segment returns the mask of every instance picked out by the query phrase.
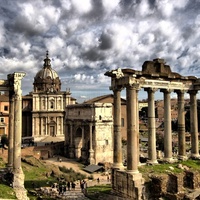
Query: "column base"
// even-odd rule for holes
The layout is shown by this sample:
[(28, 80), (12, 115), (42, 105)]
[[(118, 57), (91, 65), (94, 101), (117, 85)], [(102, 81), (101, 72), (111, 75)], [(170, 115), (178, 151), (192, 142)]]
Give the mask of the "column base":
[(191, 158), (197, 160), (199, 160), (200, 159), (200, 155), (198, 154), (191, 153)]
[(12, 170), (13, 169), (13, 165), (8, 163), (6, 166), (9, 170)]
[(163, 162), (170, 163), (174, 163), (178, 161), (177, 159), (171, 158), (163, 158)]
[(70, 146), (69, 149), (69, 156), (70, 158), (74, 158), (75, 156), (75, 150), (73, 149), (76, 149), (72, 146)]
[(154, 165), (158, 164), (158, 161), (156, 160), (147, 160), (147, 164), (150, 165)]
[(125, 168), (123, 164), (121, 163), (113, 163), (113, 164), (112, 168), (122, 170)]
[(89, 152), (89, 159), (88, 160), (90, 164), (95, 164), (94, 154), (94, 150), (92, 149), (90, 149)]
[(13, 172), (13, 183), (12, 184), (13, 188), (19, 187), (24, 188), (24, 177), (25, 177), (23, 172), (21, 168), (16, 170)]
[(179, 155), (178, 156), (178, 160), (180, 160), (184, 161), (188, 160), (188, 157), (187, 156)]
[(140, 174), (138, 170), (127, 170), (127, 173), (133, 175), (135, 175)]

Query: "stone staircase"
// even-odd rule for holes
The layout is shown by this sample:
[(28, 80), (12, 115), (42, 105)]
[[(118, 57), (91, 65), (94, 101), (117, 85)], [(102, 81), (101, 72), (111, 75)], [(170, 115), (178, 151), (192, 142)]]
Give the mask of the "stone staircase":
[(65, 192), (63, 195), (59, 195), (59, 199), (64, 199), (69, 200), (67, 199), (72, 200), (89, 200), (89, 198), (88, 198), (84, 195), (80, 189), (75, 189), (77, 190), (69, 191)]

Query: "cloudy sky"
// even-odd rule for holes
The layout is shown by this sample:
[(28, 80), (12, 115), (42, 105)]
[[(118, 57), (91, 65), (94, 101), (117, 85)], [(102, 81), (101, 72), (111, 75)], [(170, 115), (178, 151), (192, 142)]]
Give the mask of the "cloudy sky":
[(177, 72), (183, 75), (194, 75), (200, 78), (200, 0), (33, 0), (0, 0), (0, 79), (6, 79), (7, 74), (19, 71), (25, 72), (26, 76), (22, 83), (23, 94), (25, 95), (33, 89), (32, 83), (35, 75), (43, 66), (43, 60), (48, 49), (49, 56), (52, 60), (52, 66), (58, 73), (62, 82), (62, 91), (69, 87), (73, 97), (77, 98), (79, 102), (86, 100), (93, 97), (109, 93), (110, 78), (104, 76), (104, 73), (109, 70), (119, 68), (132, 68), (140, 71), (144, 61), (156, 58), (163, 58), (171, 67), (172, 71)]

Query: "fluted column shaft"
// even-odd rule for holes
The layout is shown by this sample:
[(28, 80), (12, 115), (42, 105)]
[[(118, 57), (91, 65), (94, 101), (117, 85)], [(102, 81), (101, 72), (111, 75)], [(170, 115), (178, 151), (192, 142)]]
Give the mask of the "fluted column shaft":
[(113, 155), (113, 159), (114, 163), (113, 164), (113, 168), (123, 168), (122, 159), (122, 145), (121, 128), (121, 90), (119, 89), (115, 89), (113, 90), (114, 96), (114, 111), (113, 115), (114, 125), (114, 139), (113, 146), (114, 144)]
[(147, 90), (148, 94), (148, 157), (149, 161), (148, 162), (153, 164), (156, 163), (157, 163), (156, 146), (156, 134), (155, 117), (155, 106), (154, 93), (156, 90), (152, 88), (148, 88)]
[(138, 125), (138, 121), (137, 116), (138, 118), (137, 109), (137, 87), (131, 86), (127, 86), (126, 93), (127, 91), (126, 97), (127, 95), (127, 169), (129, 173), (139, 173), (138, 170), (138, 163), (139, 151), (138, 144), (139, 138)]
[(191, 141), (191, 156), (195, 158), (198, 157), (199, 157), (198, 136), (198, 127), (197, 110), (197, 102), (196, 97), (197, 91), (191, 91), (189, 92), (190, 96), (190, 125)]

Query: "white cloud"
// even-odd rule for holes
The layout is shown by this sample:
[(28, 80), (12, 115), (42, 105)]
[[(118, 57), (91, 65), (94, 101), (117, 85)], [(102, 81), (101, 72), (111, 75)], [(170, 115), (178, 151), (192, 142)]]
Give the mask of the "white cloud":
[(71, 2), (76, 11), (81, 14), (87, 13), (92, 9), (91, 0), (80, 0), (82, 1), (78, 0), (71, 0)]
[[(117, 68), (126, 68), (128, 67), (140, 70), (142, 65), (145, 60), (151, 60), (157, 57), (163, 57), (174, 71), (183, 75), (194, 74), (200, 74), (199, 66), (200, 64), (199, 54), (200, 54), (199, 39), (200, 25), (199, 21), (200, 3), (198, 0), (191, 1), (187, 0), (159, 0), (151, 1), (145, 0), (137, 1), (115, 0), (100, 0), (96, 1), (88, 0), (62, 0), (56, 1), (52, 0), (18, 1), (9, 1), (3, 0), (0, 4), (0, 64), (7, 67), (0, 67), (0, 74), (23, 70), (27, 73), (26, 79), (31, 80), (39, 69), (43, 66), (43, 60), (48, 49), (49, 55), (52, 60), (52, 66), (58, 73), (62, 79), (63, 83), (63, 88), (71, 88), (72, 96), (80, 87), (85, 90), (92, 87), (94, 93), (95, 87), (103, 87), (102, 91), (111, 92), (108, 90), (110, 82), (109, 78), (104, 76), (105, 71)], [(29, 87), (30, 92), (32, 89), (32, 82)]]

